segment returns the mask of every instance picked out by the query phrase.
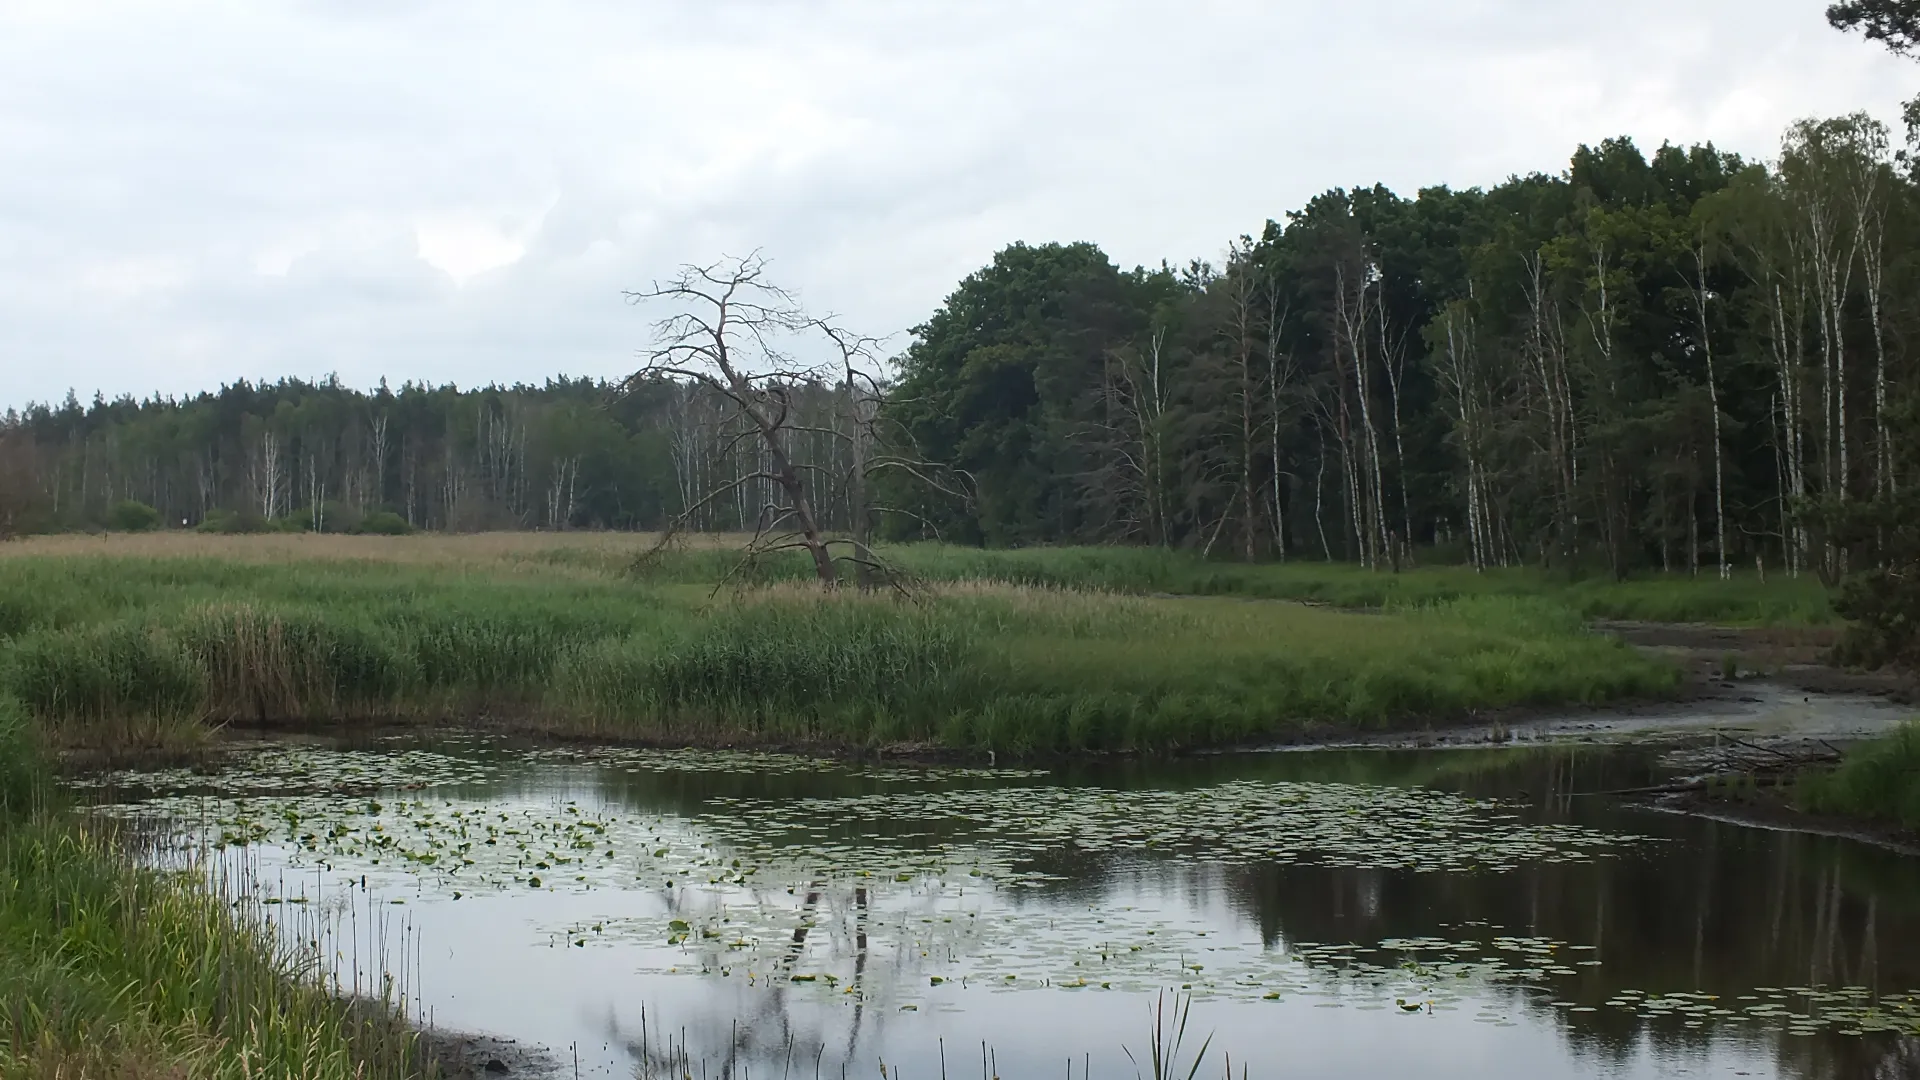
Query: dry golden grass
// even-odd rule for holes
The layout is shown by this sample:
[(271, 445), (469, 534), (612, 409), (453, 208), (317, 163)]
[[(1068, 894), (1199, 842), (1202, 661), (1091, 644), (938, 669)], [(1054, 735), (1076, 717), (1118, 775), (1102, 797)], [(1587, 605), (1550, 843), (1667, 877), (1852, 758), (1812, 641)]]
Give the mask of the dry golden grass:
[[(601, 532), (500, 532), (465, 534), (423, 533), (406, 536), (365, 536), (298, 533), (223, 535), (171, 530), (151, 533), (65, 534), (27, 536), (0, 544), (0, 558), (36, 556), (126, 558), (210, 558), (255, 563), (315, 561), (361, 561), (429, 565), (512, 564), (532, 560), (547, 566), (559, 561), (591, 566), (621, 566), (658, 542), (658, 534)], [(675, 542), (693, 548), (743, 546), (746, 538), (719, 534), (684, 535)]]

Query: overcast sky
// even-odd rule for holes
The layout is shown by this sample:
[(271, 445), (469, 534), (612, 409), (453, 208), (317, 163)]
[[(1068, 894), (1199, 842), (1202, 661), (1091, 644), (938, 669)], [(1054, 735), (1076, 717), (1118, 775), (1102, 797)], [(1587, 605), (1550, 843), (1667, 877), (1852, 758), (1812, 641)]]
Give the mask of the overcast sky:
[(240, 378), (337, 375), (347, 383), (536, 381), (551, 373), (618, 375), (647, 336), (647, 320), (619, 295), (683, 263), (762, 247), (780, 280), (864, 332), (905, 334), (965, 275), (1010, 241), (1094, 240), (1124, 266), (1208, 257), (1324, 188), (1382, 181), (1408, 195), (1423, 184), (1490, 185), (1517, 171), (1560, 171), (1576, 143), (1629, 133), (1649, 149), (1670, 138), (1770, 157), (1788, 121), (1864, 108), (1888, 120), (1920, 86), (1920, 67), (1825, 27), (1822, 0), (1155, 0), (620, 0), (534, 3), (481, 0), (0, 0), (0, 406), (78, 393), (186, 393)]

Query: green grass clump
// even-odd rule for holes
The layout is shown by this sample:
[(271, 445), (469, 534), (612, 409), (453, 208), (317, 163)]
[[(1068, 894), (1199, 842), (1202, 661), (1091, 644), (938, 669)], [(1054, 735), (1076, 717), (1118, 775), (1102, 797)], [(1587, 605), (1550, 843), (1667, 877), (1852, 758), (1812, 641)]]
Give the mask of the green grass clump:
[(741, 598), (662, 636), (633, 635), (583, 651), (562, 667), (549, 709), (641, 731), (657, 725), (660, 735), (690, 728), (710, 728), (768, 738), (870, 743), (926, 736), (930, 714), (950, 708), (969, 677), (977, 677), (980, 658), (956, 626), (938, 616), (936, 610), (882, 598), (787, 595)]
[(100, 727), (138, 720), (160, 730), (194, 724), (202, 715), (203, 677), (179, 642), (138, 621), (117, 620), (107, 623), (26, 636), (14, 641), (0, 660), (7, 690), (38, 716), (65, 728)]
[(1588, 633), (1563, 610), (1535, 602), (1460, 602), (1387, 617), (1213, 599), (1153, 602), (1159, 615), (1135, 633), (1082, 639), (1010, 635), (997, 645), (1008, 674), (984, 707), (958, 716), (948, 740), (1051, 751), (1093, 746), (1168, 748), (1241, 743), (1281, 737), (1308, 724), (1367, 727), (1456, 720), (1476, 710), (1511, 706), (1586, 703), (1669, 692), (1678, 674), (1611, 639)]
[(1834, 770), (1802, 777), (1795, 792), (1800, 806), (1811, 811), (1891, 822), (1908, 829), (1920, 829), (1920, 722), (1909, 722), (1887, 737), (1851, 748)]
[(407, 1077), (425, 1074), (415, 1037), (398, 1019), (379, 1009), (349, 1006), (310, 981), (295, 958), (283, 952), (263, 927), (245, 920), (197, 879), (134, 867), (101, 839), (68, 822), (40, 819), (0, 829), (0, 1078), (54, 1076), (248, 1078), (278, 1076), (314, 1078)]

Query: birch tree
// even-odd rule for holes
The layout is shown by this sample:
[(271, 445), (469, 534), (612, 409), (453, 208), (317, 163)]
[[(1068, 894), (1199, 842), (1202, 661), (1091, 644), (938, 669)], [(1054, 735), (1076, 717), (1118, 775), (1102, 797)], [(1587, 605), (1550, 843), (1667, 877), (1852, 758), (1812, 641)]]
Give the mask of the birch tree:
[(1721, 408), (1708, 310), (1712, 297), (1707, 281), (1707, 233), (1704, 226), (1698, 232), (1692, 251), (1695, 273), (1691, 291), (1697, 321), (1698, 339), (1706, 370), (1706, 381), (1712, 418), (1711, 426), (1718, 577), (1725, 581), (1731, 577), (1727, 531)]

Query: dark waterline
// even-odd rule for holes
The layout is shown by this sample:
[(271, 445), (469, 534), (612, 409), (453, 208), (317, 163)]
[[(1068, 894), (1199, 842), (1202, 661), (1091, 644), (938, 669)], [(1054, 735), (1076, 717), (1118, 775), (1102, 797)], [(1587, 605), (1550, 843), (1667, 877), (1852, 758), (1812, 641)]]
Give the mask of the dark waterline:
[[(1585, 794), (1646, 784), (1663, 775), (1651, 750), (1546, 747), (1506, 750), (1338, 751), (1073, 766), (1043, 776), (866, 768), (624, 751), (554, 755), (468, 743), (436, 749), (486, 775), (376, 798), (452, 812), (503, 811), (594, 823), (633, 814), (680, 852), (710, 841), (720, 881), (647, 879), (648, 852), (629, 845), (596, 862), (584, 883), (553, 866), (537, 886), (467, 887), (375, 866), (366, 892), (356, 888), (369, 856), (321, 858), (274, 841), (246, 848), (267, 889), (326, 902), (407, 941), (409, 991), (437, 1026), (507, 1035), (553, 1049), (567, 1074), (631, 1076), (686, 1053), (693, 1075), (875, 1076), (980, 1076), (983, 1043), (989, 1069), (1004, 1077), (1133, 1077), (1151, 1038), (1150, 1010), (1161, 991), (1193, 994), (1186, 1056), (1213, 1037), (1202, 1077), (1232, 1066), (1257, 1077), (1920, 1077), (1920, 1040), (1837, 1021), (1815, 1025), (1785, 1017), (1846, 1006), (1839, 987), (1868, 998), (1920, 990), (1920, 861), (1845, 840), (1768, 831), (1637, 809)], [(1481, 866), (1399, 865), (1393, 834), (1438, 831), (1422, 791), (1512, 802), (1518, 828), (1575, 827), (1592, 836), (1644, 838), (1580, 858), (1490, 854)], [(1343, 817), (1390, 815), (1374, 839), (1305, 858), (1250, 858), (1267, 840), (1233, 832), (1236, 812), (1272, 824), (1263, 806), (1306, 793), (1315, 829), (1339, 830)], [(1146, 842), (1104, 849), (1056, 820), (1060, 814), (1160, 815), (1170, 800), (1225, 809), (1188, 830), (1156, 817)], [(808, 852), (819, 871), (732, 882), (728, 853)], [(1337, 811), (1314, 802), (1318, 793), (1412, 793)], [(1430, 804), (1453, 815), (1491, 813), (1457, 799)], [(956, 865), (942, 874), (911, 860), (917, 851)], [(990, 866), (979, 879), (957, 869), (977, 852)], [(392, 746), (355, 751), (347, 760), (378, 761)], [(1022, 817), (1039, 803), (1066, 810)]]

